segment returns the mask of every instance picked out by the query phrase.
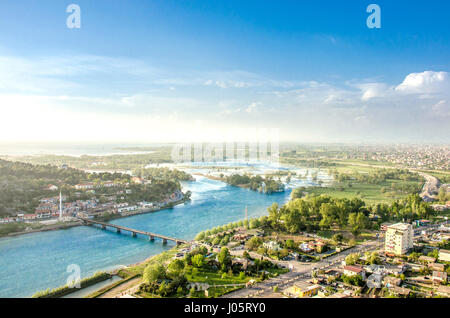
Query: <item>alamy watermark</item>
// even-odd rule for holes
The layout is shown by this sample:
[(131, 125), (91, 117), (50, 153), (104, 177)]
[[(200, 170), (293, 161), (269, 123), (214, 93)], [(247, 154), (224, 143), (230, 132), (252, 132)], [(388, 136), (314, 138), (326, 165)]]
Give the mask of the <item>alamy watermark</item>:
[(69, 29), (80, 29), (81, 27), (81, 9), (79, 5), (75, 4), (71, 4), (67, 7), (66, 12), (71, 14), (67, 17), (66, 24)]
[(269, 162), (273, 165), (279, 165), (279, 129), (271, 128), (273, 129), (259, 129), (247, 130), (242, 137), (234, 137), (231, 131), (228, 135), (231, 137), (225, 138), (221, 142), (203, 143), (185, 143), (177, 144), (173, 147), (171, 155), (173, 162), (177, 163), (200, 162), (224, 162), (228, 161), (245, 162)]
[(75, 264), (71, 264), (67, 266), (66, 272), (71, 274), (67, 277), (66, 284), (66, 285), (71, 288), (81, 288), (81, 270), (79, 265)]
[(366, 8), (367, 13), (371, 13), (367, 19), (366, 23), (368, 28), (371, 29), (377, 28), (377, 29), (381, 28), (381, 9), (379, 5), (375, 4), (371, 4)]

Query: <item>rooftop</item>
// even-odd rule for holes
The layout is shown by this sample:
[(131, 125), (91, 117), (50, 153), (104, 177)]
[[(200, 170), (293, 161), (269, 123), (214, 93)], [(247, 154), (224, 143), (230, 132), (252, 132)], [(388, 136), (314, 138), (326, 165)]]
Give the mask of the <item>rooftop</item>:
[(344, 267), (344, 270), (350, 271), (354, 272), (359, 273), (363, 271), (363, 268), (359, 266), (352, 265), (348, 265)]
[(400, 230), (404, 231), (410, 229), (410, 227), (411, 225), (407, 223), (398, 223), (394, 224), (390, 226), (388, 226), (388, 229), (393, 229)]

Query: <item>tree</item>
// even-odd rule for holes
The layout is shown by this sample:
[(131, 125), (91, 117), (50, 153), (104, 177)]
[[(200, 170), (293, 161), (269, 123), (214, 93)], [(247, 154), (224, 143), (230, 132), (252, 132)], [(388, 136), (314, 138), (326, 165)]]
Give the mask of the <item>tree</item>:
[(166, 270), (164, 266), (160, 264), (151, 264), (146, 267), (143, 274), (143, 281), (148, 284), (155, 281), (162, 279), (164, 279), (166, 275)]
[(285, 226), (287, 231), (292, 234), (298, 233), (300, 231), (303, 221), (302, 215), (300, 211), (296, 209), (292, 209), (294, 210), (289, 210), (288, 213), (283, 216)]
[(342, 242), (344, 238), (342, 234), (340, 233), (336, 233), (338, 234), (334, 234), (332, 237), (332, 241), (336, 244), (338, 244)]
[(349, 254), (345, 259), (345, 263), (348, 265), (353, 265), (357, 263), (361, 257), (359, 253), (351, 253), (353, 254)]
[(303, 191), (307, 190), (303, 187), (300, 187), (300, 188), (293, 189), (291, 193), (291, 199), (293, 200), (299, 198), (301, 198), (303, 195)]
[(194, 266), (198, 268), (199, 268), (203, 267), (205, 259), (204, 255), (200, 254), (196, 254), (198, 255), (194, 255), (191, 261), (193, 265)]
[(200, 234), (199, 232), (195, 238), (196, 241), (200, 241), (204, 239), (205, 238), (205, 234), (204, 232), (200, 232)]
[(272, 227), (275, 228), (279, 227), (282, 215), (282, 212), (277, 203), (273, 203), (268, 209), (269, 215), (269, 217), (268, 217)]
[(267, 248), (260, 246), (262, 247), (258, 248), (257, 253), (261, 255), (265, 255), (267, 252), (268, 251)]
[(175, 276), (179, 275), (183, 270), (185, 266), (184, 262), (182, 260), (178, 259), (174, 259), (168, 266), (168, 271), (170, 275)]
[(448, 196), (445, 188), (446, 187), (440, 187), (439, 191), (438, 192), (438, 199), (439, 201), (444, 202), (449, 198), (450, 198), (450, 193)]
[(228, 248), (224, 247), (222, 247), (218, 255), (218, 261), (221, 267), (222, 271), (226, 271), (226, 270), (231, 262), (230, 255)]
[(288, 239), (285, 244), (286, 248), (291, 249), (293, 249), (295, 246), (295, 244), (293, 240), (292, 239)]
[(222, 240), (220, 241), (220, 245), (222, 246), (226, 246), (229, 242), (230, 239), (229, 236), (224, 236)]
[(351, 231), (352, 235), (356, 238), (358, 237), (361, 232), (361, 228), (360, 230), (359, 226), (356, 226), (352, 228)]
[(328, 229), (334, 222), (337, 216), (337, 208), (335, 204), (331, 203), (322, 203), (319, 210), (322, 217), (321, 221), (319, 222), (319, 226), (323, 229)]
[(260, 225), (260, 223), (258, 219), (251, 219), (249, 225), (250, 229), (254, 229), (259, 227)]
[(367, 252), (366, 258), (368, 263), (371, 264), (380, 264), (381, 262), (380, 258), (377, 252), (375, 252), (375, 251), (371, 253)]
[(219, 237), (216, 236), (213, 240), (212, 243), (214, 245), (219, 245), (221, 241)]
[(256, 236), (251, 237), (246, 243), (246, 248), (250, 250), (256, 250), (262, 243), (262, 239)]

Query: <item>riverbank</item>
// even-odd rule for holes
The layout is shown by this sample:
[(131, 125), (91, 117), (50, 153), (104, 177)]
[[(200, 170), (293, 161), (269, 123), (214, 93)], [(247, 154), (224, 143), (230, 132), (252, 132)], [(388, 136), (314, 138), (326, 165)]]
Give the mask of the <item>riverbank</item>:
[[(69, 222), (59, 223), (48, 225), (43, 225), (37, 228), (32, 228), (28, 230), (22, 231), (17, 231), (6, 233), (0, 233), (0, 238), (5, 237), (12, 237), (26, 234), (49, 231), (69, 229), (70, 228), (83, 225), (82, 221), (73, 221)], [(158, 212), (163, 210), (172, 208), (177, 205), (184, 203), (190, 199), (185, 196), (183, 199), (167, 204), (166, 206), (155, 209), (139, 209), (135, 211), (121, 214), (115, 213), (107, 214), (109, 215), (99, 217), (97, 220), (103, 221), (107, 221), (124, 218), (132, 216), (151, 213)], [(38, 223), (37, 223), (36, 225), (42, 225)]]
[(8, 233), (2, 233), (0, 234), (0, 238), (3, 237), (12, 237), (27, 234), (39, 232), (44, 232), (48, 231), (61, 230), (68, 229), (73, 227), (80, 226), (82, 225), (81, 221), (74, 221), (72, 222), (60, 223), (49, 225), (42, 225), (42, 227), (32, 229), (23, 231), (12, 232)]
[(162, 265), (172, 258), (177, 252), (181, 248), (185, 247), (185, 245), (179, 247), (175, 246), (169, 250), (163, 252), (149, 257), (142, 261), (124, 266), (119, 266), (115, 269), (105, 272), (105, 276), (100, 279), (94, 279), (98, 274), (83, 279), (84, 284), (81, 284), (81, 288), (77, 289), (73, 288), (69, 289), (65, 286), (59, 287), (51, 291), (50, 290), (37, 292), (35, 295), (46, 295), (46, 297), (53, 297), (72, 298), (72, 294), (82, 293), (86, 289), (114, 277), (120, 277), (121, 279), (110, 283), (110, 284), (97, 286), (99, 287), (91, 291), (81, 298), (114, 298), (116, 294), (119, 294), (125, 290), (131, 288), (140, 284), (142, 279), (143, 272), (146, 267), (151, 264), (160, 264)]

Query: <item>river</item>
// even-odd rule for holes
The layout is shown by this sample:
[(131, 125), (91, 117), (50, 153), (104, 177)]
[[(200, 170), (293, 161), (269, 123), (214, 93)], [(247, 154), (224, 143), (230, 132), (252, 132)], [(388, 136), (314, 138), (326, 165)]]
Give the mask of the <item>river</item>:
[[(141, 261), (172, 247), (172, 242), (165, 246), (158, 240), (150, 243), (146, 237), (133, 238), (127, 235), (85, 226), (81, 226), (63, 230), (33, 233), (14, 237), (0, 239), (0, 267), (1, 271), (0, 288), (0, 297), (29, 297), (37, 291), (64, 285), (70, 273), (66, 272), (68, 265), (75, 264), (81, 268), (81, 277), (87, 277), (100, 270), (106, 270)], [(197, 232), (244, 218), (245, 206), (248, 206), (248, 217), (267, 215), (267, 207), (274, 202), (283, 203), (288, 199), (289, 191), (268, 195), (241, 188), (229, 186), (221, 182), (196, 176), (197, 181), (183, 183), (183, 191), (192, 191), (192, 201), (174, 208), (153, 213), (113, 220), (113, 223), (125, 226), (189, 240), (194, 238)]]

